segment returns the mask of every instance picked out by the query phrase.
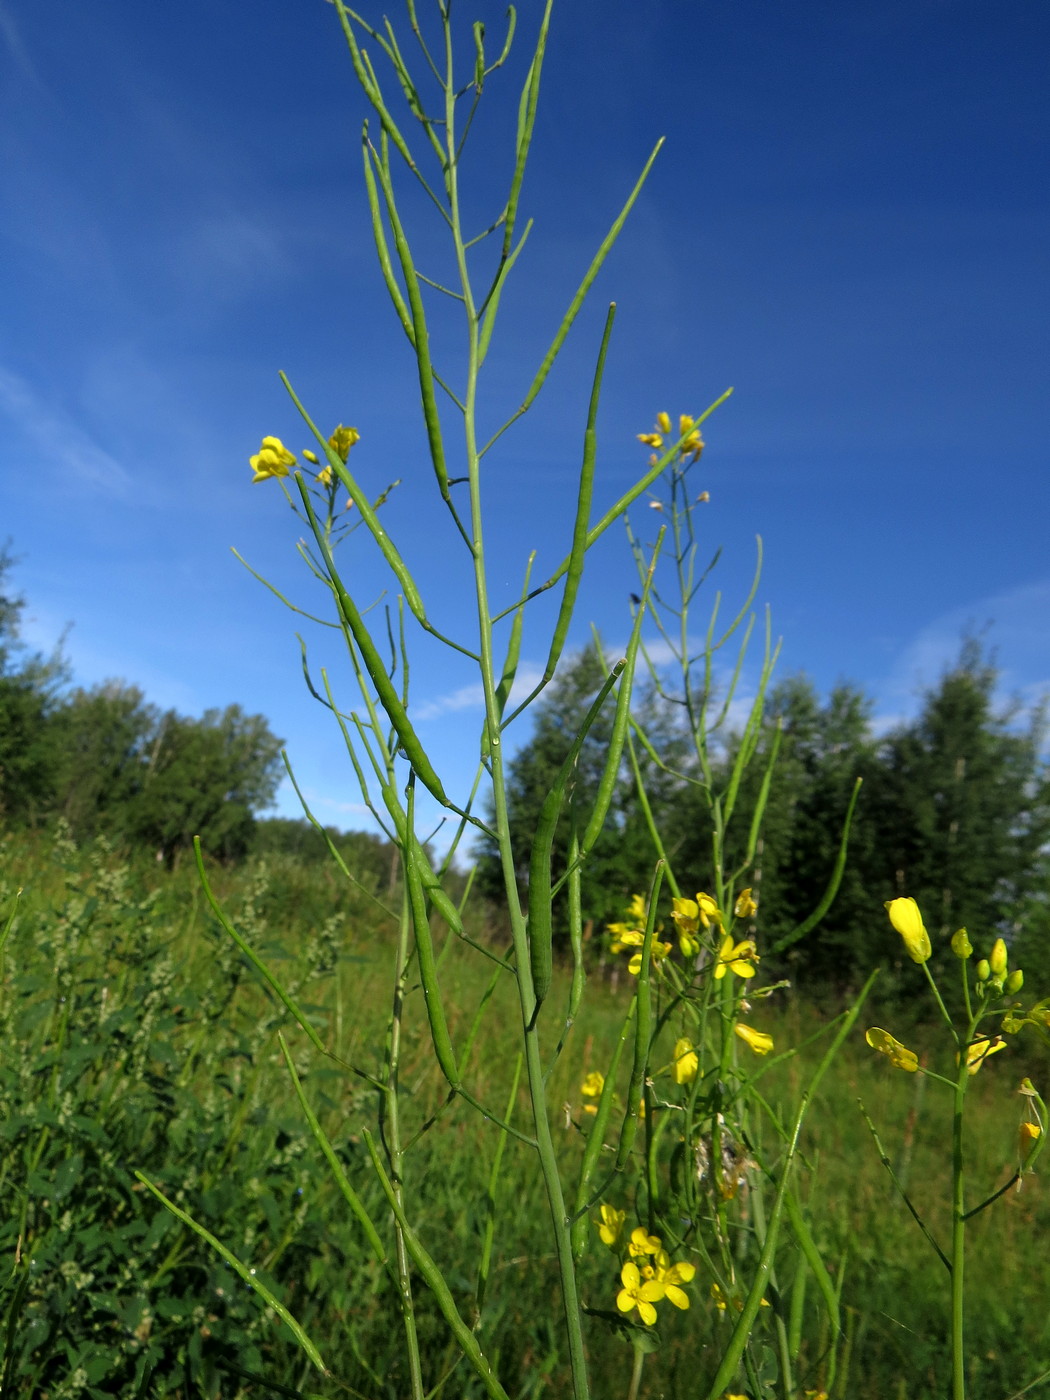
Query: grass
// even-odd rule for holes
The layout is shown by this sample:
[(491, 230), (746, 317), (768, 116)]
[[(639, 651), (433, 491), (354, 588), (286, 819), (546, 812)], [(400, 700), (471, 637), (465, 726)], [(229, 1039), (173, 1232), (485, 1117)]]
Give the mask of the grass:
[[(296, 1104), (276, 1039), (286, 1029), (304, 1085), (350, 1178), (385, 1231), (385, 1212), (367, 1160), (362, 1130), (376, 1119), (371, 1085), (319, 1057), (264, 993), (204, 907), (189, 868), (169, 874), (129, 863), (103, 847), (78, 852), (66, 839), (7, 835), (0, 843), (3, 904), (27, 886), (6, 952), (0, 1007), (0, 1198), (5, 1202), (0, 1241), (12, 1267), (0, 1300), (5, 1396), (262, 1396), (282, 1392), (398, 1398), (404, 1394), (403, 1353), (394, 1298), (331, 1183)], [(896, 1197), (857, 1105), (862, 1100), (911, 1195), (943, 1239), (947, 1232), (949, 1105), (936, 1084), (895, 1072), (856, 1036), (825, 1081), (806, 1128), (801, 1186), (823, 1255), (841, 1291), (848, 1342), (832, 1397), (919, 1400), (947, 1391), (947, 1275)], [(557, 1269), (541, 1226), (544, 1193), (531, 1151), (509, 1138), (496, 1201), (488, 1193), (497, 1130), (452, 1105), (419, 1137), (406, 1162), (406, 1185), (429, 1250), (443, 1263), (462, 1312), (470, 1320), (487, 1221), (498, 1222), (479, 1338), (513, 1396), (566, 1396), (569, 1384), (559, 1317), (550, 1309)], [(372, 1073), (381, 1061), (390, 997), (391, 935), (376, 922), (370, 901), (323, 878), (321, 895), (300, 889), (300, 872), (278, 862), (214, 876), (230, 914), (263, 955), (278, 961), (343, 1058)], [(975, 1226), (968, 1270), (972, 1395), (1005, 1400), (1050, 1365), (1050, 1265), (1040, 1245), (1050, 1225), (1050, 1205), (1039, 1174), (996, 1204)], [(567, 1165), (579, 1157), (587, 1124), (578, 1087), (619, 1028), (630, 987), (595, 974), (565, 1051), (551, 1070), (559, 1151)], [(1050, 1065), (1023, 1042), (988, 1063), (973, 1085), (981, 1130), (971, 1140), (972, 1189), (994, 1190), (1012, 1170), (1022, 1073), (1045, 1085)], [(690, 1310), (661, 1321), (660, 1348), (647, 1360), (642, 1394), (685, 1399), (713, 1368), (728, 1323), (696, 1284)], [(308, 1331), (342, 1385), (321, 1381), (297, 1353), (285, 1328), (221, 1260), (140, 1189), (139, 1168), (263, 1277)], [(516, 995), (509, 976), (493, 991), (469, 1062), (466, 1082), (495, 1115), (504, 1113), (514, 1071)], [(443, 1104), (419, 989), (409, 991), (401, 1072), (406, 1142)], [(419, 1330), (428, 1384), (451, 1397), (481, 1393), (457, 1360), (444, 1321), (422, 1293)], [(457, 1045), (463, 1045), (493, 964), (459, 945), (441, 966)], [(595, 1395), (627, 1394), (632, 1352), (596, 1318), (588, 1337)], [(616, 1266), (595, 1237), (584, 1262), (583, 1293), (592, 1309), (613, 1308)], [(827, 1342), (813, 1298), (797, 1314), (804, 1340), (800, 1387), (818, 1389)], [(769, 1026), (779, 1047), (801, 1044), (829, 1014), (794, 998)], [(762, 1088), (771, 1105), (786, 1112), (804, 1080), (804, 1064), (789, 1059), (770, 1069)], [(936, 1027), (904, 1025), (899, 1007), (872, 1013), (917, 1049), (937, 1053)], [(778, 1257), (776, 1306), (788, 1311), (798, 1251), (787, 1242)], [(771, 1310), (765, 1310), (756, 1355), (771, 1342)], [(551, 1004), (567, 994), (557, 972)]]

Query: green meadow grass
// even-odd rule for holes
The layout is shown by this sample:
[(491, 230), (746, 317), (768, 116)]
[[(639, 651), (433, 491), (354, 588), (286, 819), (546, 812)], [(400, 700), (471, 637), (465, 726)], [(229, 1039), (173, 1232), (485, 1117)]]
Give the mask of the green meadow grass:
[[(406, 1393), (402, 1333), (390, 1290), (338, 1195), (297, 1105), (277, 1043), (278, 1028), (288, 1035), (306, 1092), (375, 1220), (387, 1223), (360, 1133), (375, 1117), (375, 1090), (312, 1050), (214, 923), (189, 868), (169, 873), (130, 865), (104, 847), (79, 851), (63, 838), (0, 838), (0, 890), (6, 910), (17, 886), (26, 886), (4, 959), (0, 1073), (0, 1241), (9, 1264), (0, 1301), (4, 1396), (263, 1396), (282, 1392), (398, 1398)], [(841, 1286), (846, 1339), (832, 1396), (860, 1400), (922, 1400), (946, 1394), (949, 1364), (946, 1276), (896, 1196), (857, 1105), (861, 1099), (916, 1204), (946, 1239), (950, 1105), (934, 1083), (895, 1072), (856, 1033), (824, 1083), (805, 1130), (801, 1185), (824, 1256)], [(368, 1072), (378, 1069), (388, 1020), (392, 939), (367, 897), (281, 862), (214, 876), (237, 927), (288, 977), (339, 1055)], [(1005, 1400), (1050, 1365), (1048, 1199), (1039, 1173), (976, 1221), (969, 1256), (970, 1394)], [(480, 1339), (514, 1396), (570, 1394), (541, 1178), (530, 1152), (508, 1138)], [(443, 1266), (464, 1316), (472, 1318), (498, 1131), (456, 1106), (419, 1137), (408, 1156), (405, 1187), (426, 1246)], [(550, 1075), (559, 1153), (577, 1159), (588, 1124), (578, 1087), (618, 1031), (632, 987), (597, 968), (582, 1013)], [(976, 1081), (970, 1181), (993, 1190), (1012, 1170), (1022, 1073), (1044, 1087), (1050, 1063), (1022, 1041), (984, 1067)], [(689, 1398), (715, 1367), (728, 1322), (696, 1283), (690, 1311), (661, 1319), (659, 1349), (646, 1362), (642, 1395)], [(491, 995), (468, 1063), (467, 1084), (494, 1114), (505, 1112), (517, 1051), (517, 993), (508, 975)], [(133, 1173), (140, 1169), (262, 1278), (307, 1330), (341, 1384), (318, 1381), (282, 1324), (220, 1258), (145, 1193)], [(418, 988), (409, 991), (402, 1059), (403, 1137), (406, 1143), (445, 1102)], [(481, 1394), (420, 1284), (419, 1323), (427, 1385), (450, 1397)], [(462, 1045), (491, 974), (491, 961), (457, 944), (440, 968), (456, 1043)], [(632, 1352), (594, 1318), (587, 1337), (596, 1396), (627, 1394)], [(799, 1389), (820, 1389), (828, 1344), (814, 1296), (795, 1318), (804, 1339)], [(778, 1050), (804, 1041), (831, 1012), (790, 998), (768, 1008)], [(615, 1261), (595, 1238), (583, 1264), (582, 1291), (589, 1308), (612, 1309), (617, 1285)], [(772, 1067), (760, 1083), (769, 1105), (788, 1115), (816, 1049)], [(885, 1006), (864, 1017), (937, 1054), (934, 1027), (907, 1025), (900, 1010)], [(799, 1261), (787, 1242), (776, 1259), (784, 1310)], [(556, 971), (552, 1005), (567, 997), (566, 980)], [(772, 1327), (763, 1308), (757, 1345)]]

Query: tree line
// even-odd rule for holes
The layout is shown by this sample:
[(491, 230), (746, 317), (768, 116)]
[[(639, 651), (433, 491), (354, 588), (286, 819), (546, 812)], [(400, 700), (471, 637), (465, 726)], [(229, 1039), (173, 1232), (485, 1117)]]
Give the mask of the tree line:
[[(859, 687), (843, 682), (822, 698), (809, 678), (799, 673), (782, 680), (769, 691), (754, 759), (745, 773), (739, 807), (753, 810), (773, 743), (779, 743), (760, 841), (747, 878), (759, 900), (758, 931), (766, 947), (796, 929), (820, 903), (833, 871), (856, 778), (862, 779), (842, 882), (826, 918), (774, 967), (764, 969), (808, 984), (854, 984), (879, 962), (891, 970), (900, 959), (900, 944), (883, 915), (883, 902), (903, 894), (916, 898), (932, 931), (947, 935), (964, 925), (984, 941), (1001, 932), (1028, 960), (1050, 966), (1050, 772), (1043, 756), (1046, 733), (1044, 706), (1001, 705), (997, 699), (998, 670), (984, 647), (973, 638), (964, 641), (957, 659), (923, 695), (916, 716), (880, 734), (873, 724), (874, 703)], [(688, 895), (711, 887), (711, 821), (675, 699), (652, 691), (640, 699), (640, 715), (658, 762), (643, 751), (640, 764), (648, 803), (679, 881)], [(607, 670), (594, 649), (581, 653), (556, 681), (538, 711), (534, 733), (511, 762), (512, 827), (523, 882), (529, 835), (579, 724)], [(583, 906), (596, 934), (622, 915), (630, 894), (648, 889), (656, 856), (634, 777), (626, 768), (619, 779), (609, 823), (582, 872)], [(579, 757), (574, 784), (584, 810), (597, 789), (608, 745), (611, 712), (593, 727)], [(480, 889), (494, 893), (499, 883), (493, 849), (482, 844), (478, 851)], [(728, 736), (715, 758), (715, 785), (725, 781), (743, 737)], [(564, 870), (569, 840), (568, 818), (563, 815), (556, 840), (556, 854)], [(745, 853), (746, 822), (728, 853), (730, 866)]]
[(280, 743), (263, 716), (248, 714), (236, 703), (192, 718), (150, 704), (140, 689), (117, 679), (89, 688), (70, 688), (68, 669), (60, 654), (47, 658), (30, 652), (19, 638), (24, 601), (9, 585), (11, 557), (0, 553), (0, 821), (9, 826), (33, 826), (62, 817), (80, 840), (102, 835), (126, 845), (148, 847), (170, 866), (198, 833), (212, 854), (228, 861), (245, 855), (255, 838), (256, 814), (271, 804), (281, 775)]

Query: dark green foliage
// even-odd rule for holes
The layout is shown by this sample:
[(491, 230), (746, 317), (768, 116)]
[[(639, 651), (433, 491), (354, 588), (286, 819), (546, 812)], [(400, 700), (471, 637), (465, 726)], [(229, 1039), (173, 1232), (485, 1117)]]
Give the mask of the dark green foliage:
[[(957, 661), (925, 695), (919, 716), (880, 739), (871, 729), (872, 702), (857, 687), (841, 683), (823, 700), (805, 675), (786, 678), (769, 692), (758, 749), (742, 783), (739, 810), (751, 814), (778, 726), (780, 746), (756, 858), (741, 883), (751, 883), (760, 902), (758, 937), (767, 948), (796, 928), (818, 906), (831, 877), (855, 780), (863, 779), (843, 881), (826, 919), (777, 964), (766, 964), (770, 975), (787, 975), (807, 986), (857, 984), (879, 963), (891, 972), (903, 966), (901, 944), (882, 914), (883, 902), (903, 893), (918, 899), (934, 938), (949, 936), (960, 925), (988, 944), (1000, 931), (1017, 940), (1025, 962), (1050, 964), (1050, 785), (1043, 757), (1044, 711), (996, 706), (996, 669), (974, 642), (966, 642)], [(673, 702), (642, 698), (643, 724), (664, 767), (643, 756), (646, 791), (676, 876), (689, 894), (711, 886), (710, 818), (701, 793), (687, 778), (696, 774)], [(535, 732), (510, 763), (511, 830), (519, 880), (524, 884), (528, 848), (544, 798), (571, 743), (572, 733), (605, 673), (592, 650), (571, 661), (537, 710)], [(583, 910), (598, 928), (619, 917), (629, 894), (647, 888), (655, 858), (631, 776), (625, 771), (613, 804), (612, 820), (583, 872)], [(608, 737), (608, 717), (602, 717), (581, 751), (576, 793), (584, 808), (597, 783)], [(482, 849), (479, 864), (481, 890), (499, 900), (499, 872), (491, 851)], [(747, 820), (728, 832), (727, 858), (730, 869), (743, 857)], [(714, 761), (714, 781), (724, 786), (739, 740), (734, 738)], [(555, 846), (555, 874), (564, 869), (569, 817), (563, 814)]]
[(63, 690), (68, 678), (60, 655), (50, 660), (25, 655), (17, 636), (23, 601), (5, 586), (11, 557), (0, 551), (0, 819), (7, 825), (34, 825), (61, 816), (82, 840), (101, 833), (126, 845), (148, 847), (170, 866), (197, 834), (212, 853), (228, 860), (243, 857), (251, 845), (255, 813), (270, 806), (280, 777), (280, 746), (263, 716), (245, 714), (239, 705), (208, 711), (198, 719), (157, 711), (136, 687), (114, 680), (90, 689)]
[[(580, 653), (565, 665), (536, 709), (533, 735), (510, 762), (508, 785), (515, 872), (522, 892), (526, 890), (531, 846), (545, 800), (555, 782), (583, 719), (610, 670), (604, 658), (593, 648)], [(617, 919), (632, 892), (649, 886), (656, 857), (626, 770), (614, 796), (607, 823), (584, 865), (581, 878), (583, 912), (600, 929), (606, 921)], [(574, 783), (568, 791), (553, 843), (552, 872), (556, 881), (566, 869), (573, 807), (581, 836), (596, 797), (612, 734), (614, 699), (610, 697), (580, 748)], [(490, 843), (480, 842), (477, 848), (479, 892), (498, 907), (503, 903), (502, 878), (496, 851)], [(555, 939), (566, 937), (564, 901), (554, 903)], [(668, 784), (661, 774), (653, 783), (653, 799), (658, 805)], [(667, 716), (659, 733), (669, 746), (674, 740)]]

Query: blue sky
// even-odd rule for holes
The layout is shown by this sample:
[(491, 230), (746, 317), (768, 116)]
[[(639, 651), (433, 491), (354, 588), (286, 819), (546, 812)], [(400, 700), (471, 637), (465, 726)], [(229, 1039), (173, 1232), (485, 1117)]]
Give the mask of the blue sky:
[[(851, 678), (872, 693), (883, 725), (914, 711), (917, 694), (957, 652), (963, 629), (988, 627), (1008, 691), (1033, 700), (1050, 688), (1047, 373), (1050, 344), (1050, 105), (1046, 90), (1050, 11), (1027, 0), (882, 0), (876, 5), (768, 0), (557, 0), (524, 213), (537, 221), (492, 354), (485, 411), (491, 421), (515, 406), (589, 258), (659, 135), (668, 138), (650, 183), (531, 417), (494, 458), (487, 487), (497, 596), (514, 595), (529, 548), (540, 549), (538, 573), (563, 555), (590, 367), (608, 300), (620, 307), (606, 381), (596, 506), (612, 502), (645, 460), (635, 439), (659, 409), (696, 412), (732, 384), (736, 393), (705, 431), (706, 539), (726, 550), (719, 580), (731, 598), (745, 585), (759, 533), (767, 551), (761, 594), (784, 641), (781, 671), (808, 670), (822, 689)], [(424, 458), (412, 366), (378, 279), (363, 198), (358, 139), (364, 110), (333, 11), (320, 0), (66, 6), (0, 0), (0, 537), (11, 537), (28, 606), (26, 638), (45, 650), (62, 634), (78, 683), (123, 676), (156, 703), (190, 713), (235, 701), (269, 716), (322, 820), (363, 824), (338, 737), (302, 688), (294, 621), (232, 558), (230, 546), (306, 604), (318, 605), (293, 551), (299, 530), (273, 483), (251, 486), (247, 458), (265, 432), (307, 446), (276, 373), (285, 369), (319, 422), (359, 427), (354, 468), (375, 491), (401, 476), (387, 518), (439, 621), (470, 638), (461, 560), (441, 524)], [(456, 783), (469, 769), (479, 715), (469, 677), (423, 646), (413, 673), (413, 711)], [(518, 59), (493, 81), (464, 178), (477, 219), (499, 209), (522, 63), (539, 6), (521, 5)], [(579, 643), (592, 619), (613, 647), (626, 636), (632, 569), (618, 528), (596, 553), (580, 607)], [(348, 556), (347, 573), (366, 601), (385, 583), (366, 549)], [(312, 637), (310, 654), (345, 680), (331, 639)], [(524, 646), (527, 665), (543, 664), (543, 612)], [(474, 12), (499, 31), (503, 8), (478, 0)], [(436, 348), (455, 357), (453, 330), (437, 329)]]

